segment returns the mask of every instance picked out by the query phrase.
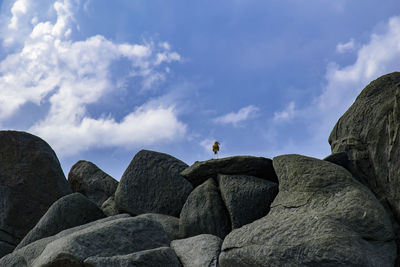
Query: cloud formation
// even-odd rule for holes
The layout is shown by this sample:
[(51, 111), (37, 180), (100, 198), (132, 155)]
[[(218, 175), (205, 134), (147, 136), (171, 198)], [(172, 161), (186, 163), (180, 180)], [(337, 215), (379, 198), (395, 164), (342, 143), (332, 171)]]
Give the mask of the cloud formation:
[(274, 111), (274, 116), (273, 120), (276, 121), (286, 121), (290, 120), (294, 117), (295, 113), (295, 102), (291, 101), (283, 111), (275, 112)]
[(256, 107), (252, 105), (250, 105), (240, 109), (238, 112), (231, 112), (227, 114), (218, 117), (214, 119), (214, 123), (223, 124), (232, 124), (233, 126), (237, 126), (242, 122), (249, 119), (254, 117), (257, 113), (259, 109), (259, 108)]
[[(129, 72), (124, 79), (137, 78), (141, 83), (136, 85), (138, 90), (151, 88), (154, 84), (165, 79), (168, 72), (165, 68), (165, 64), (181, 60), (180, 54), (172, 51), (168, 43), (156, 44), (151, 42), (142, 44), (115, 43), (100, 35), (93, 36), (76, 42), (70, 37), (76, 25), (74, 15), (78, 1), (70, 0), (60, 0), (50, 3), (49, 9), (55, 13), (55, 22), (46, 19), (40, 20), (34, 15), (36, 6), (34, 0), (16, 0), (12, 7), (7, 29), (1, 37), (4, 47), (16, 46), (16, 52), (9, 54), (0, 64), (0, 122), (17, 113), (25, 103), (33, 102), (37, 105), (50, 104), (49, 112), (41, 121), (35, 122), (27, 130), (39, 135), (51, 144), (60, 155), (71, 155), (95, 147), (125, 146), (140, 145), (172, 140), (185, 134), (186, 126), (178, 120), (174, 106), (151, 105), (144, 102), (142, 106), (131, 107), (133, 111), (119, 120), (110, 116), (103, 115), (97, 118), (90, 116), (87, 111), (87, 106), (98, 103), (101, 98), (120, 89), (112, 80), (110, 67), (113, 62), (123, 59), (130, 63)], [(22, 47), (18, 48), (17, 43), (23, 43)], [(20, 34), (30, 29), (24, 36)]]
[(355, 42), (353, 38), (351, 38), (349, 42), (345, 43), (341, 43), (337, 44), (336, 48), (336, 52), (341, 54), (354, 50), (356, 45), (355, 46)]

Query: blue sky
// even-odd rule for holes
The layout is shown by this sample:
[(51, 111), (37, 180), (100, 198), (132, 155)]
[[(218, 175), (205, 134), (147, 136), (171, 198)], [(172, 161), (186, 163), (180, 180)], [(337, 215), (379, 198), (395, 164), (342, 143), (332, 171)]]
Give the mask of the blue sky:
[(81, 159), (91, 161), (118, 180), (134, 155), (142, 148), (171, 154), (187, 163), (213, 158), (211, 146), (216, 139), (221, 143), (220, 157), (238, 155), (251, 155), (269, 157), (289, 153), (296, 153), (322, 158), (330, 154), (330, 148), (327, 139), (336, 121), (351, 104), (362, 89), (371, 81), (383, 74), (400, 70), (400, 5), (397, 0), (339, 0), (279, 1), (233, 0), (229, 1), (127, 0), (120, 1), (92, 0), (5, 0), (1, 2), (0, 25), (0, 128), (28, 131), (45, 139), (55, 150), (67, 175), (72, 164)]

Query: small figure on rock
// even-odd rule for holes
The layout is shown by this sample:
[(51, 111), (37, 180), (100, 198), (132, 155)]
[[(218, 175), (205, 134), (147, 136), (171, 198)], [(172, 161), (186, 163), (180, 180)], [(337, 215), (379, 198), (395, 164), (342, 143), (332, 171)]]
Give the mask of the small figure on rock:
[(219, 149), (219, 145), (221, 144), (217, 141), (215, 141), (215, 143), (213, 145), (212, 149), (213, 151), (216, 156), (217, 157), (219, 156), (217, 156)]

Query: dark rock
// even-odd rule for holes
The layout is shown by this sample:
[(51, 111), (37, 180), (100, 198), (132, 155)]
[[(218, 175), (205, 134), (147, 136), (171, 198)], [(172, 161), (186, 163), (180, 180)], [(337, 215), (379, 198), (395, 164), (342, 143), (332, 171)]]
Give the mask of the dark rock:
[(78, 192), (84, 195), (89, 199), (95, 203), (96, 203), (98, 207), (101, 207), (104, 201), (105, 201), (114, 194), (119, 182), (100, 169), (94, 164), (87, 161), (81, 160), (73, 165), (68, 175), (68, 180), (71, 186), (73, 192)]
[(225, 238), (219, 260), (220, 267), (251, 266), (394, 266), (396, 255), (396, 246), (391, 222), (385, 210), (369, 189), (354, 179), (348, 171), (343, 168), (329, 162), (298, 155), (284, 155), (273, 159), (274, 166), (279, 178), (279, 193), (271, 205), (271, 209), (267, 216), (233, 231)]
[(143, 214), (135, 217), (138, 218), (145, 218), (156, 221), (162, 225), (165, 231), (168, 235), (170, 240), (180, 239), (181, 237), (179, 230), (179, 218), (177, 218), (172, 216), (161, 214), (157, 214), (149, 213), (147, 214)]
[(223, 238), (231, 231), (229, 215), (220, 196), (215, 180), (211, 178), (205, 182), (201, 185), (195, 188), (189, 196), (180, 214), (180, 226), (179, 224), (180, 232), (182, 237), (188, 237), (203, 234), (211, 234)]
[(362, 91), (353, 104), (344, 114), (336, 124), (329, 137), (329, 141), (333, 153), (346, 153), (350, 162), (351, 170), (352, 174), (357, 177), (373, 191), (383, 204), (388, 203), (399, 223), (400, 221), (400, 192), (399, 188), (400, 182), (400, 130), (400, 72), (395, 72), (383, 76), (372, 82)]
[(6, 255), (10, 253), (14, 250), (15, 246), (11, 244), (1, 241), (0, 242), (0, 255)]
[(182, 171), (181, 175), (191, 182), (194, 187), (198, 186), (211, 177), (216, 179), (218, 174), (237, 174), (253, 176), (269, 180), (274, 182), (278, 182), (275, 172), (273, 168), (271, 159), (261, 157), (245, 156), (233, 156), (235, 157), (230, 157), (218, 159), (213, 159), (205, 161), (197, 161), (191, 166)]
[(265, 216), (269, 212), (271, 204), (278, 192), (278, 184), (273, 182), (252, 176), (238, 175), (218, 175), (218, 182), (222, 198), (226, 206), (229, 213), (232, 226), (232, 230), (238, 228), (255, 220)]
[(169, 155), (152, 151), (142, 150), (137, 153), (124, 173), (118, 186), (115, 195), (115, 201), (120, 211), (127, 212), (133, 215), (137, 215), (147, 213), (159, 213), (174, 216), (178, 216), (192, 188), (191, 184), (181, 176), (180, 172), (188, 166), (185, 163)]
[(71, 228), (104, 218), (104, 213), (95, 204), (80, 193), (74, 193), (63, 197), (56, 201), (43, 216), (36, 225), (24, 238), (18, 245), (16, 249), (20, 248), (39, 239), (55, 235), (63, 230)]
[(75, 232), (53, 241), (47, 245), (40, 255), (33, 262), (33, 266), (82, 266), (83, 261), (88, 258), (93, 256), (108, 257), (119, 255), (124, 255), (139, 251), (168, 246), (170, 242), (169, 238), (160, 224), (154, 221), (144, 218), (122, 218), (91, 226)]
[(162, 247), (154, 249), (146, 250), (126, 255), (117, 256), (109, 257), (97, 257), (97, 256), (88, 258), (84, 262), (84, 267), (105, 267), (114, 266), (137, 267), (182, 267), (175, 253), (171, 248), (167, 247)]
[(16, 250), (0, 259), (0, 266), (5, 266), (26, 267), (37, 266), (34, 263), (35, 259), (40, 256), (44, 249), (52, 242), (58, 239), (61, 239), (75, 232), (91, 227), (115, 220), (131, 217), (127, 214), (120, 214), (112, 217), (108, 217), (90, 223), (65, 230), (53, 236), (48, 237), (40, 239), (25, 246), (21, 248)]
[(49, 145), (44, 141), (36, 136), (24, 132), (10, 131), (0, 131), (0, 232), (7, 233), (8, 237), (13, 239), (10, 245), (16, 245), (38, 221), (54, 201), (63, 196), (71, 193), (70, 187), (63, 173), (56, 155)]
[(114, 196), (110, 196), (102, 205), (101, 208), (106, 216), (113, 216), (119, 214), (119, 211), (117, 206), (116, 205), (115, 201)]
[(179, 240), (175, 240), (171, 242), (171, 246), (175, 251), (183, 266), (184, 267), (202, 267), (204, 266), (209, 267), (213, 266), (218, 266), (217, 263), (221, 248), (223, 240), (216, 236), (205, 234)]

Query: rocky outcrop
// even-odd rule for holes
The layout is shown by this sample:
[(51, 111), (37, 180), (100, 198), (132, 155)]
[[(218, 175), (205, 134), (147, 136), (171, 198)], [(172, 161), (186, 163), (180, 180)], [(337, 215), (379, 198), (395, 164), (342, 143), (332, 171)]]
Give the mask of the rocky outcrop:
[(154, 249), (146, 250), (126, 255), (119, 256), (105, 257), (90, 257), (84, 261), (84, 267), (98, 267), (115, 266), (138, 267), (182, 267), (173, 249), (166, 247), (162, 247)]
[(0, 259), (0, 266), (4, 266), (27, 267), (35, 266), (34, 263), (35, 259), (40, 256), (46, 247), (48, 245), (54, 241), (58, 239), (62, 239), (69, 235), (82, 230), (99, 225), (112, 221), (132, 217), (127, 214), (121, 214), (116, 216), (108, 217), (83, 225), (75, 227), (62, 231), (56, 235), (40, 239), (12, 252), (12, 253), (7, 255)]
[(10, 131), (0, 131), (0, 238), (0, 257), (12, 246), (16, 246), (19, 242), (38, 221), (54, 201), (65, 195), (71, 193), (70, 187), (63, 173), (56, 155), (49, 145), (41, 139), (33, 135), (24, 132)]
[(89, 199), (95, 203), (96, 203), (99, 208), (109, 197), (113, 196), (118, 184), (116, 180), (100, 169), (93, 163), (88, 161), (81, 160), (73, 165), (68, 175), (68, 180), (71, 186), (73, 192), (78, 192), (84, 195)]
[(80, 193), (75, 193), (68, 195), (61, 198), (54, 203), (34, 227), (15, 248), (18, 249), (37, 240), (47, 237), (55, 235), (63, 230), (64, 230), (98, 220), (104, 217), (104, 214), (95, 204)]
[(333, 129), (329, 138), (329, 142), (333, 153), (345, 153), (350, 161), (349, 164), (352, 174), (369, 187), (381, 201), (386, 206), (386, 201), (400, 223), (400, 167), (399, 163), (400, 157), (400, 72), (397, 72), (385, 75), (372, 82), (362, 91), (353, 104), (338, 121)]
[(200, 235), (184, 239), (177, 240), (171, 241), (171, 246), (175, 251), (181, 262), (184, 267), (218, 267), (218, 259), (221, 249), (222, 241), (219, 237), (207, 234)]
[(188, 181), (183, 178), (180, 174), (187, 166), (185, 163), (167, 154), (152, 151), (142, 150), (135, 155), (135, 156), (124, 173), (118, 186), (115, 195), (115, 201), (119, 210), (125, 212), (135, 215), (147, 213), (159, 213), (174, 216), (178, 216), (188, 196), (192, 190), (192, 187)]
[(119, 214), (119, 211), (117, 206), (115, 202), (114, 196), (110, 196), (102, 205), (101, 208), (106, 216), (113, 216)]
[(393, 230), (389, 217), (382, 206), (369, 189), (358, 182), (343, 168), (329, 162), (298, 155), (285, 155), (273, 158), (273, 164), (279, 178), (279, 192), (272, 204), (268, 215), (254, 222), (232, 231), (224, 240), (219, 261), (221, 267), (250, 266), (393, 266), (396, 256), (396, 247)]
[(232, 229), (235, 229), (252, 222), (266, 215), (269, 211), (271, 204), (278, 192), (278, 184), (270, 181), (251, 176), (239, 175), (218, 175), (218, 182), (222, 198), (229, 213)]
[(277, 183), (277, 178), (273, 168), (271, 159), (261, 157), (245, 156), (233, 156), (235, 157), (230, 157), (218, 159), (213, 159), (205, 161), (197, 161), (191, 166), (182, 171), (181, 175), (191, 182), (194, 187), (198, 186), (210, 178), (215, 178), (216, 180), (218, 174), (248, 175), (257, 177), (272, 181)]
[(180, 222), (179, 226), (181, 237), (189, 237), (204, 234), (209, 234), (224, 238), (231, 230), (229, 215), (219, 193), (216, 182), (211, 178), (201, 185), (195, 188), (189, 196), (180, 214)]
[(150, 213), (146, 214), (143, 214), (135, 217), (138, 218), (146, 218), (157, 222), (161, 224), (165, 231), (167, 233), (170, 240), (173, 240), (181, 238), (181, 236), (179, 230), (179, 218), (174, 217), (172, 216), (161, 214), (155, 214)]

